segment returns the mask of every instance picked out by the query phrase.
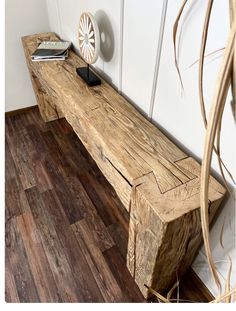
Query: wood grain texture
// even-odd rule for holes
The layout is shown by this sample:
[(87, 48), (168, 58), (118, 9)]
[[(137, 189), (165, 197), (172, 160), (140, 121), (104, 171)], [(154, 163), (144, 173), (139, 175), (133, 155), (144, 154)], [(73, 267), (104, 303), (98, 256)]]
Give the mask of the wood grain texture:
[(47, 302), (51, 301), (58, 302), (62, 302), (58, 293), (57, 287), (49, 265), (49, 263), (44, 250), (41, 239), (40, 232), (37, 228), (35, 223), (31, 212), (23, 213), (17, 220), (19, 228), (26, 251), (31, 271), (35, 282), (39, 297), (41, 302)]
[[(32, 274), (31, 270), (30, 270), (26, 252), (20, 230), (17, 222), (17, 218), (13, 218), (7, 221), (5, 235), (6, 233), (6, 250), (5, 248), (6, 256), (6, 260), (10, 266), (11, 272), (13, 276), (10, 281), (13, 284), (9, 285), (14, 288), (12, 293), (8, 292), (9, 298), (13, 295), (13, 301), (18, 299), (22, 302), (27, 302), (31, 300), (31, 299), (35, 302), (40, 302), (38, 294)], [(13, 293), (17, 288), (17, 295)]]
[[(169, 287), (173, 281), (173, 276), (177, 269), (180, 274), (184, 272), (191, 263), (201, 240), (199, 209), (200, 166), (193, 158), (189, 157), (173, 143), (156, 127), (148, 121), (125, 99), (103, 80), (101, 86), (89, 88), (76, 73), (76, 67), (84, 66), (84, 62), (71, 51), (68, 59), (63, 62), (30, 62), (29, 57), (36, 47), (39, 38), (58, 38), (52, 33), (23, 37), (22, 41), (29, 67), (30, 73), (40, 80), (41, 88), (47, 90), (48, 95), (53, 97), (53, 102), (72, 127), (104, 175), (115, 190), (126, 210), (130, 215), (127, 263), (131, 273), (146, 298), (147, 294), (144, 283), (161, 291)], [(104, 223), (110, 226), (112, 222), (112, 215), (104, 214), (104, 200), (100, 201), (94, 189), (89, 189), (83, 184)], [(217, 207), (225, 193), (224, 188), (212, 177), (209, 190), (209, 198), (212, 203), (217, 202)], [(82, 168), (82, 180), (90, 180)], [(171, 260), (170, 268), (166, 263)], [(180, 264), (184, 267), (179, 270)], [(83, 220), (78, 217), (78, 221)]]
[[(87, 258), (87, 261), (89, 265), (97, 284), (100, 289), (105, 301), (108, 302), (123, 302), (125, 301), (121, 290), (117, 283), (115, 278), (109, 268), (105, 261), (105, 259), (100, 249), (100, 247), (93, 238), (92, 234), (90, 232), (89, 227), (86, 222), (86, 220), (82, 220), (71, 226), (75, 234), (80, 246), (83, 250), (84, 253)], [(96, 261), (96, 265), (94, 264)]]

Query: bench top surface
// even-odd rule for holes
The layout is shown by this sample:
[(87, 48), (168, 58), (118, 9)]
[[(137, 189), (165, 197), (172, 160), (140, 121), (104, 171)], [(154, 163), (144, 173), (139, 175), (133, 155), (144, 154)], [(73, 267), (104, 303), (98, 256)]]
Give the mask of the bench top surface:
[[(76, 67), (85, 66), (84, 61), (71, 50), (68, 59), (64, 61), (31, 62), (30, 68), (45, 85), (56, 93), (59, 98), (63, 98), (66, 107), (60, 107), (65, 115), (72, 114), (78, 118), (84, 117), (93, 129), (94, 139), (98, 139), (101, 146), (103, 154), (132, 186), (136, 184), (139, 179), (151, 175), (149, 187), (153, 187), (153, 195), (163, 195), (164, 200), (174, 200), (171, 194), (176, 193), (176, 189), (187, 189), (190, 200), (180, 207), (179, 215), (199, 207), (199, 185), (200, 166), (195, 160), (187, 155), (171, 141), (155, 126), (150, 122), (122, 96), (103, 79), (101, 86), (88, 87), (76, 73)], [(53, 33), (44, 33), (23, 37), (22, 40), (26, 56), (28, 60), (41, 40), (55, 40), (59, 38)], [(213, 201), (221, 197), (225, 193), (224, 188), (211, 176), (209, 199)], [(167, 217), (162, 206), (156, 196), (156, 208), (163, 218)], [(187, 198), (185, 193), (185, 197), (177, 191), (178, 200), (182, 202)], [(186, 185), (190, 185), (189, 190)]]

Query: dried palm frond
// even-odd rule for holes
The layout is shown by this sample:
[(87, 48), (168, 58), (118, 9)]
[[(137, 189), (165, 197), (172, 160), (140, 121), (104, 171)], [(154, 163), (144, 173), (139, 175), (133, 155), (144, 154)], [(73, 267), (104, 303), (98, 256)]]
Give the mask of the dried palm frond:
[(205, 248), (208, 261), (211, 272), (216, 283), (219, 288), (221, 287), (220, 281), (216, 269), (212, 256), (209, 239), (209, 231), (208, 208), (208, 195), (209, 185), (210, 167), (215, 138), (220, 118), (225, 105), (225, 99), (228, 92), (231, 80), (234, 47), (236, 31), (236, 19), (232, 26), (228, 42), (222, 64), (215, 92), (212, 103), (212, 106), (207, 127), (204, 148), (204, 152), (202, 164), (201, 177), (200, 202), (201, 208), (200, 207), (201, 215), (201, 221)]
[[(227, 276), (225, 290), (225, 294), (229, 293), (230, 291), (230, 281), (231, 277), (232, 265), (232, 261), (230, 257), (229, 256), (230, 264)], [(231, 295), (230, 295), (225, 298), (225, 302), (230, 303), (231, 301)]]
[(178, 27), (179, 21), (180, 19), (185, 6), (188, 0), (184, 0), (179, 11), (176, 19), (174, 23), (173, 30), (173, 36), (174, 52), (175, 64), (180, 81), (182, 89), (182, 90), (184, 89), (183, 84), (182, 78), (181, 75), (179, 68), (177, 59), (176, 44), (176, 40)]
[[(204, 24), (201, 45), (199, 63), (198, 78), (199, 96), (201, 113), (205, 128), (207, 127), (207, 122), (203, 91), (203, 73), (204, 65), (205, 51), (208, 33), (210, 19), (213, 3), (214, 0), (208, 0), (207, 9)], [(225, 186), (229, 193), (234, 197), (232, 192), (227, 182), (224, 172), (223, 167), (234, 184), (236, 183), (232, 175), (224, 163), (221, 157), (220, 152), (220, 135), (221, 123), (223, 111), (222, 110), (221, 118), (219, 122), (219, 127), (216, 133), (219, 133), (217, 141), (218, 143), (216, 148), (214, 145), (214, 152), (216, 153), (219, 166), (220, 170), (223, 180)], [(183, 91), (183, 83), (177, 59), (176, 42), (176, 38), (178, 29), (179, 21), (183, 13), (187, 1), (184, 1), (179, 11), (173, 27), (173, 38), (174, 48), (175, 64), (177, 71), (181, 84)], [(209, 53), (211, 54), (215, 52)]]
[(198, 84), (199, 88), (199, 94), (200, 104), (202, 116), (204, 122), (205, 128), (207, 125), (206, 113), (205, 106), (203, 92), (203, 76), (204, 62), (204, 58), (206, 45), (208, 33), (209, 24), (211, 13), (212, 8), (213, 4), (213, 0), (209, 0), (208, 3), (205, 19), (204, 24), (202, 38), (200, 53), (199, 66), (198, 76), (199, 82)]
[[(208, 2), (206, 14), (204, 24), (202, 37), (201, 44), (198, 75), (198, 79), (199, 95), (200, 105), (202, 117), (205, 127), (207, 127), (207, 122), (205, 105), (203, 91), (203, 82), (204, 62), (206, 45), (208, 34), (209, 25), (212, 8), (213, 4), (213, 0), (209, 0)], [(231, 195), (233, 195), (227, 183), (223, 169), (223, 166), (233, 183), (236, 184), (232, 175), (225, 165), (221, 158), (220, 151), (220, 135), (223, 110), (222, 111), (219, 121), (217, 132), (217, 143), (217, 147), (213, 147), (215, 153), (216, 153), (220, 170), (223, 180), (224, 183), (227, 189)]]
[(220, 244), (222, 248), (224, 248), (223, 241), (223, 237), (225, 222), (225, 216), (223, 222), (220, 233)]
[[(234, 44), (235, 38), (235, 21), (232, 25), (230, 37), (225, 53), (215, 94), (210, 115), (209, 124), (207, 127), (208, 122), (206, 117), (206, 113), (203, 92), (203, 70), (205, 54), (205, 50), (207, 39), (210, 18), (213, 4), (213, 0), (208, 0), (207, 10), (204, 23), (199, 62), (199, 94), (202, 117), (203, 117), (204, 124), (207, 129), (205, 143), (201, 177), (201, 210), (201, 220), (204, 243), (211, 272), (218, 287), (221, 287), (220, 281), (212, 257), (209, 240), (208, 200), (208, 195), (210, 167), (213, 149), (217, 156), (220, 170), (223, 178), (224, 183), (228, 191), (232, 194), (225, 177), (223, 167), (226, 171), (231, 179), (235, 183), (232, 175), (226, 167), (221, 158), (220, 153), (220, 136), (222, 119), (226, 98), (229, 88), (232, 76)], [(187, 1), (184, 1), (179, 11), (173, 27), (173, 33), (175, 56), (175, 64), (182, 86), (182, 80), (177, 60), (176, 51), (176, 36), (180, 19)], [(236, 13), (236, 5), (234, 1), (232, 5), (233, 15), (234, 17)], [(216, 138), (216, 148), (214, 144)], [(236, 64), (235, 56), (234, 63)]]
[[(221, 52), (225, 50), (225, 46), (224, 48), (221, 48), (211, 52), (207, 54), (204, 54), (204, 59), (217, 53)], [(199, 59), (195, 61), (191, 64), (190, 65), (188, 68), (191, 68), (192, 67), (200, 61), (200, 59)]]

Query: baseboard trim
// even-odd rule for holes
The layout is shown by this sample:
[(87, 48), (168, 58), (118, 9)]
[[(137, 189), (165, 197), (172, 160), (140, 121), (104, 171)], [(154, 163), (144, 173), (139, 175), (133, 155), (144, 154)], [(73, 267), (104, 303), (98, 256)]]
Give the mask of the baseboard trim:
[(31, 106), (24, 108), (19, 109), (6, 112), (5, 113), (5, 117), (11, 117), (19, 114), (24, 113), (32, 109), (37, 107), (37, 105), (32, 105), (34, 106)]

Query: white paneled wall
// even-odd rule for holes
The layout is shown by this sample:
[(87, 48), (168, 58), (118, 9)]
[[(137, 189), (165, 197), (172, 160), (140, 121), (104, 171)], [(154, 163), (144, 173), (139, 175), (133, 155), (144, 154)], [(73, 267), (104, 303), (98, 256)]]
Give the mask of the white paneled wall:
[[(197, 65), (190, 67), (190, 65), (199, 58), (199, 54), (201, 33), (207, 1), (201, 0), (188, 2), (183, 18), (181, 19), (178, 37), (178, 58), (184, 84), (183, 94), (174, 64), (172, 30), (173, 24), (183, 0), (151, 0), (147, 1), (123, 0), (48, 0), (48, 7), (51, 30), (57, 32), (64, 39), (71, 40), (77, 48), (77, 29), (80, 13), (85, 10), (93, 13), (98, 21), (103, 43), (102, 53), (95, 66), (113, 84), (145, 113), (149, 116), (196, 157), (201, 159), (203, 151), (204, 128), (200, 112), (197, 85)], [(229, 260), (229, 254), (233, 261), (233, 272), (231, 276), (235, 277), (235, 206), (233, 200), (228, 200), (211, 231), (211, 240), (214, 257), (222, 279), (226, 279)], [(214, 51), (225, 46), (229, 29), (228, 6), (228, 1), (214, 0), (213, 13), (210, 26), (210, 33), (206, 53)], [(235, 145), (231, 143), (236, 141), (235, 128), (230, 108), (230, 96), (229, 96), (224, 116), (222, 134), (222, 150), (223, 158), (232, 172), (236, 175), (235, 160)], [(222, 52), (206, 58), (206, 65), (204, 71), (204, 93), (208, 112), (222, 55)], [(201, 249), (198, 256), (193, 265), (198, 274), (213, 293), (217, 293), (210, 275), (205, 256), (204, 249)], [(219, 242), (219, 236), (223, 222), (225, 222), (223, 239), (224, 249)], [(215, 172), (220, 172), (214, 158), (213, 165)], [(232, 278), (231, 282), (234, 287), (236, 278)], [(162, 43), (162, 32), (164, 28), (163, 37)], [(154, 107), (149, 106), (154, 102)]]
[(6, 57), (5, 58), (5, 110), (8, 111), (16, 110), (30, 106), (36, 105), (36, 99), (32, 88), (24, 54), (21, 42), (21, 37), (23, 36), (41, 32), (45, 32), (49, 30), (49, 25), (46, 2), (45, 0), (37, 1), (39, 0), (23, 0), (19, 1), (15, 0), (7, 0), (5, 4), (5, 25), (6, 29), (5, 52)]
[(147, 1), (125, 0), (124, 3), (124, 15), (123, 38), (122, 86), (122, 92), (128, 96), (139, 108), (147, 114), (149, 113), (149, 107), (151, 99), (154, 73), (155, 73), (155, 66), (158, 50), (158, 41), (160, 30), (163, 1), (149, 1), (147, 6)]

